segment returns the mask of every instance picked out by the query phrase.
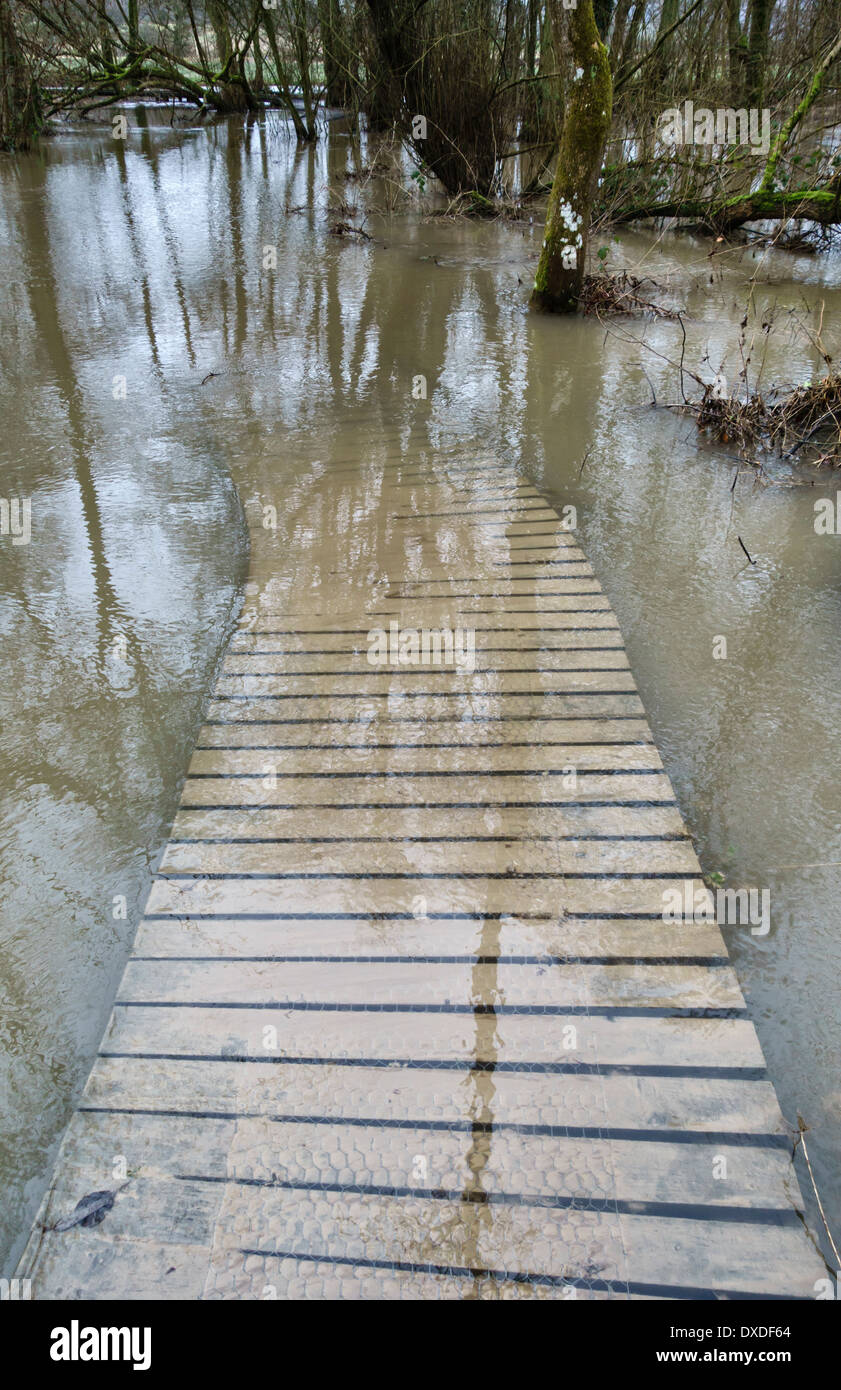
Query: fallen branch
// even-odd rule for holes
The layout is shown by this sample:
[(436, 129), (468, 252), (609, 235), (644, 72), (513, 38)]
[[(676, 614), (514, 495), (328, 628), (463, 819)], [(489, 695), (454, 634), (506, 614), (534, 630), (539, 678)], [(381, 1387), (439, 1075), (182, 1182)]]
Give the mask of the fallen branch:
[(767, 190), (739, 196), (717, 203), (708, 200), (678, 199), (638, 204), (616, 212), (611, 219), (615, 224), (652, 218), (690, 219), (717, 232), (726, 233), (752, 221), (806, 219), (826, 227), (841, 225), (841, 180), (836, 179), (823, 188), (787, 192)]

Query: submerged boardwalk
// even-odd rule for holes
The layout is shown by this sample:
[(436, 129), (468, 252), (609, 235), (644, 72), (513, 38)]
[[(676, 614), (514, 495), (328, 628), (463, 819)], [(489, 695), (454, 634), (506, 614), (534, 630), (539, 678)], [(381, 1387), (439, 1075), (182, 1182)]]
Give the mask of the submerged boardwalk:
[[(213, 692), (171, 836), (92, 1072), (18, 1273), (33, 1280), (33, 1298), (809, 1298), (826, 1271), (803, 1225), (787, 1130), (718, 927), (662, 920), (664, 889), (700, 884), (698, 863), (645, 719), (614, 615), (571, 531), (517, 471), (479, 452), (425, 460), (399, 454), (374, 464), (352, 458), (292, 481), (275, 534), (254, 510), (252, 567), (245, 609)], [(475, 669), (369, 662), (369, 632), (411, 629), (475, 631)], [(98, 1224), (51, 1230), (91, 1191), (117, 1193)]]

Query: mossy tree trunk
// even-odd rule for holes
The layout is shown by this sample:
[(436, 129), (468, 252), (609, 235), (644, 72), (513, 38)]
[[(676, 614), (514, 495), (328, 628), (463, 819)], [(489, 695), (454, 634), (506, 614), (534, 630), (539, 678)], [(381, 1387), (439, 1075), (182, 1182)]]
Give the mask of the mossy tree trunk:
[(769, 153), (759, 191), (765, 193), (772, 191), (775, 185), (775, 177), (779, 160), (792, 135), (822, 92), (826, 73), (841, 54), (841, 34), (825, 55), (814, 74), (804, 97), (780, 129)]
[(727, 233), (749, 222), (764, 220), (785, 220), (803, 218), (827, 227), (841, 225), (841, 177), (837, 177), (822, 188), (789, 191), (759, 190), (747, 195), (739, 195), (721, 202), (712, 202), (707, 199), (679, 199), (637, 204), (620, 211), (612, 210), (612, 218), (617, 224), (652, 218), (686, 218), (722, 233)]
[(572, 67), (556, 171), (548, 207), (545, 235), (532, 296), (533, 306), (553, 312), (572, 312), (577, 308), (584, 276), (590, 213), (611, 121), (612, 83), (608, 54), (596, 27), (592, 0), (580, 0), (576, 9), (566, 12), (553, 0), (555, 33), (562, 33), (561, 25), (566, 18), (566, 40)]

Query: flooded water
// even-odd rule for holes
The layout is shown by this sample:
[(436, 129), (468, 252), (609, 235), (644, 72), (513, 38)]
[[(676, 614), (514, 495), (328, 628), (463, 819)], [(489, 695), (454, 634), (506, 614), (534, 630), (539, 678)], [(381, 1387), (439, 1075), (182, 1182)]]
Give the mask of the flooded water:
[[(0, 1165), (5, 1196), (0, 1243), (9, 1263), (19, 1250), (71, 1106), (83, 1085), (174, 810), (203, 702), (243, 593), (247, 526), (298, 507), (300, 480), (346, 458), (449, 452), (478, 444), (523, 468), (559, 504), (576, 506), (581, 540), (617, 612), (650, 721), (706, 871), (732, 886), (770, 889), (772, 927), (765, 937), (732, 927), (729, 942), (787, 1119), (808, 1122), (810, 1154), (829, 1219), (840, 1229), (838, 1043), (841, 947), (834, 902), (841, 880), (841, 802), (833, 774), (841, 712), (841, 538), (815, 534), (815, 499), (836, 494), (831, 478), (796, 487), (785, 469), (761, 483), (722, 448), (699, 443), (693, 422), (661, 407), (679, 400), (679, 324), (536, 318), (525, 307), (542, 228), (536, 224), (449, 222), (404, 206), (391, 180), (351, 176), (373, 158), (335, 124), (315, 150), (298, 151), (276, 120), (173, 129), (161, 113), (132, 110), (127, 142), (112, 140), (110, 125), (67, 131), (33, 157), (0, 163), (2, 498), (31, 498), (31, 539), (0, 537), (3, 655), (0, 816), (3, 923), (0, 944)], [(710, 258), (708, 242), (630, 235), (610, 247), (609, 265), (644, 266), (687, 311), (686, 366), (737, 379), (739, 329), (752, 279), (757, 325), (775, 304), (776, 328), (750, 362), (751, 381), (765, 353), (763, 381), (789, 383), (811, 376), (820, 358), (794, 320), (822, 301), (829, 325), (841, 306), (837, 259), (748, 251)], [(370, 239), (331, 235), (331, 225), (350, 220), (342, 202), (358, 205)], [(336, 541), (336, 588), (353, 524)], [(319, 516), (302, 512), (295, 525), (319, 535)]]

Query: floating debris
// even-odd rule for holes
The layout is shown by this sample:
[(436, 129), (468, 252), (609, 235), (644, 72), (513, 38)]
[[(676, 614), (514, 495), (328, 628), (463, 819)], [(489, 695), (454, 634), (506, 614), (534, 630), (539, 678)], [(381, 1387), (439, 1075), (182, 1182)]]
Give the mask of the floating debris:
[(364, 231), (361, 227), (357, 227), (346, 221), (337, 221), (328, 228), (328, 233), (333, 236), (340, 237), (358, 237), (368, 241), (373, 239), (370, 234)]
[(841, 466), (841, 374), (832, 372), (817, 381), (805, 383), (786, 392), (752, 393), (744, 400), (715, 393), (715, 382), (708, 386), (699, 402), (689, 403), (686, 407), (695, 417), (698, 428), (709, 432), (722, 443), (732, 443), (743, 449), (756, 449), (778, 453), (787, 459), (809, 446), (816, 455), (809, 460), (815, 466)]
[(585, 275), (579, 305), (584, 314), (599, 315), (634, 315), (643, 313), (659, 319), (677, 320), (680, 312), (642, 296), (640, 292), (646, 284), (658, 290), (656, 282), (649, 277), (640, 278), (623, 271), (613, 275), (606, 272)]

